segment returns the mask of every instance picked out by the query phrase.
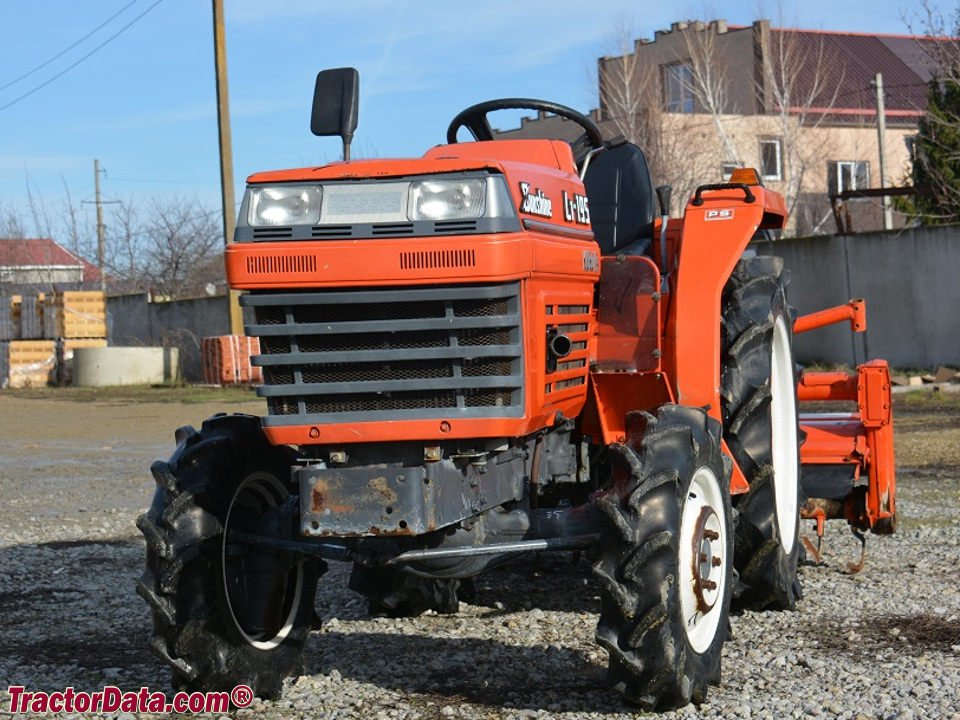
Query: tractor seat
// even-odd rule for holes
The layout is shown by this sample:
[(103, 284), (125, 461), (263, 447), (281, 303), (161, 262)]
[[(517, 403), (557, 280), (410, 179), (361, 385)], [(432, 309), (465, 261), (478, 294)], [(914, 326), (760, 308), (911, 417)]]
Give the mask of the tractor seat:
[(647, 163), (641, 150), (633, 143), (624, 143), (599, 154), (591, 161), (584, 179), (593, 230), (603, 255), (622, 253), (637, 255), (646, 254), (652, 240), (655, 211), (655, 196)]

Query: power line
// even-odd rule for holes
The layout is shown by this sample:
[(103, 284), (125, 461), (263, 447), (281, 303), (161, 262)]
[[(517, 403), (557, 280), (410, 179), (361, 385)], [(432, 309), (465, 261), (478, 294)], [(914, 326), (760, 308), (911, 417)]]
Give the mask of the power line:
[(37, 92), (50, 84), (83, 62), (119, 36), (142, 18), (164, 0), (157, 0), (152, 5), (113, 35), (85, 55), (69, 66), (43, 83), (33, 89), (10, 102), (0, 107), (0, 111), (7, 109)]
[(82, 43), (111, 22), (133, 5), (140, 1), (138, 0), (133, 0), (94, 29), (69, 46), (40, 65), (0, 87), (0, 91), (4, 90), (31, 76), (40, 70), (46, 67)]

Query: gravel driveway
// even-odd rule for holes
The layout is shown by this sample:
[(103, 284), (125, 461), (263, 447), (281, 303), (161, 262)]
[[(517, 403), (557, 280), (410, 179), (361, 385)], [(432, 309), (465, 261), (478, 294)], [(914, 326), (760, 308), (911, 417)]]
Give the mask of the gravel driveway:
[[(93, 403), (2, 392), (0, 404), (0, 687), (25, 686), (28, 691), (97, 691), (110, 684), (124, 691), (170, 690), (168, 670), (145, 648), (151, 616), (133, 588), (145, 551), (133, 520), (149, 503), (153, 486), (147, 466), (171, 452), (173, 429), (221, 410), (261, 413), (261, 404), (142, 402), (117, 398)], [(732, 618), (733, 638), (725, 645), (722, 684), (711, 692), (709, 704), (653, 717), (928, 719), (960, 716), (960, 401), (905, 402), (897, 397), (900, 532), (892, 538), (869, 537), (866, 567), (858, 575), (847, 574), (846, 564), (859, 558), (859, 545), (841, 523), (829, 525), (824, 565), (802, 569), (805, 597), (796, 613), (746, 613)], [(568, 553), (525, 557), (479, 578), (477, 599), (454, 616), (428, 615), (412, 620), (370, 619), (363, 599), (346, 590), (348, 567), (336, 565), (322, 578), (316, 606), (325, 626), (307, 641), (304, 676), (289, 682), (283, 699), (232, 712), (227, 717), (408, 719), (455, 718), (621, 718), (637, 716), (601, 684), (606, 658), (592, 641), (600, 603), (585, 559), (575, 565)], [(0, 695), (0, 715), (9, 716), (9, 694)]]

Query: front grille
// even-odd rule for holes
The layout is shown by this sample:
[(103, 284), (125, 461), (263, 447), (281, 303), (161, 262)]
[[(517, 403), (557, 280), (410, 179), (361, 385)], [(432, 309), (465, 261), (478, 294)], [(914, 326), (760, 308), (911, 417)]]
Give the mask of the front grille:
[(437, 392), (433, 393), (411, 392), (385, 396), (378, 394), (355, 394), (340, 396), (310, 397), (305, 404), (306, 412), (311, 415), (374, 413), (380, 414), (391, 411), (400, 412), (407, 416), (410, 411), (421, 410), (433, 411), (435, 409), (457, 409), (457, 394), (453, 392)]
[(453, 367), (445, 360), (431, 360), (388, 363), (339, 363), (304, 365), (301, 370), (303, 381), (310, 384), (324, 383), (367, 382), (385, 380), (423, 379), (453, 376)]
[(253, 363), (263, 367), (265, 382), (257, 391), (267, 399), (270, 416), (264, 419), (265, 426), (437, 418), (522, 417), (523, 362), (519, 283), (500, 285), (396, 288), (290, 292), (274, 291), (253, 292), (240, 298), (243, 305), (254, 308), (256, 323), (247, 327), (248, 334), (261, 337), (261, 352)]

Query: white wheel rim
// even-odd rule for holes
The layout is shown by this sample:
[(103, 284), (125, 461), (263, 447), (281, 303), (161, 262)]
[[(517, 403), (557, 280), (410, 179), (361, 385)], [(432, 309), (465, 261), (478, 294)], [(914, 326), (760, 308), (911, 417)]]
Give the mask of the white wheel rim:
[(797, 539), (796, 534), (799, 514), (798, 501), (798, 484), (799, 480), (797, 418), (793, 360), (790, 350), (790, 340), (786, 321), (782, 315), (776, 319), (773, 336), (771, 364), (771, 447), (776, 513), (776, 522), (783, 551), (788, 555), (792, 553)]
[(682, 511), (679, 545), (679, 558), (680, 602), (685, 632), (690, 646), (698, 653), (704, 653), (714, 641), (724, 612), (724, 601), (729, 563), (727, 525), (723, 491), (714, 472), (709, 467), (700, 467), (694, 475)]
[(270, 508), (277, 507), (284, 498), (289, 494), (284, 484), (274, 475), (263, 472), (256, 472), (247, 477), (236, 490), (230, 504), (224, 523), (224, 534), (222, 552), (222, 566), (224, 570), (222, 575), (227, 603), (234, 625), (246, 641), (252, 646), (261, 650), (270, 650), (280, 645), (292, 631), (299, 606), (303, 585), (303, 566), (297, 566), (294, 594), (287, 616), (279, 630), (273, 637), (251, 636), (245, 631), (234, 612), (230, 591), (226, 578), (227, 548), (227, 536), (230, 526), (231, 515), (238, 498), (245, 492), (257, 494), (264, 506)]

